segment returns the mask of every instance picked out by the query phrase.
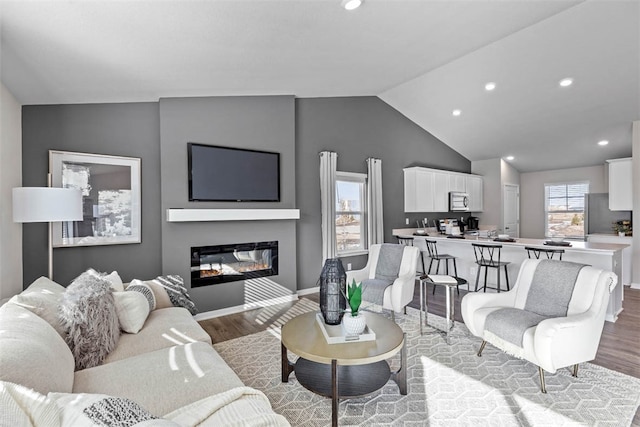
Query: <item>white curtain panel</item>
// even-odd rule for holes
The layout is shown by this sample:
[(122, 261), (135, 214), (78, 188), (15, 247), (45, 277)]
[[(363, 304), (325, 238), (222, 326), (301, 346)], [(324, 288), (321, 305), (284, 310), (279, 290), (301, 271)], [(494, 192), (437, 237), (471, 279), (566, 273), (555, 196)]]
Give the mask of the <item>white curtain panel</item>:
[(322, 266), (327, 258), (336, 258), (336, 241), (335, 220), (336, 214), (335, 205), (336, 189), (335, 191), (336, 179), (337, 153), (325, 151), (320, 153), (320, 178), (322, 225), (322, 256), (323, 254)]
[(370, 158), (367, 160), (368, 172), (367, 199), (369, 219), (367, 223), (368, 241), (368, 245), (376, 244), (384, 242), (383, 211), (382, 176), (382, 162), (380, 159)]

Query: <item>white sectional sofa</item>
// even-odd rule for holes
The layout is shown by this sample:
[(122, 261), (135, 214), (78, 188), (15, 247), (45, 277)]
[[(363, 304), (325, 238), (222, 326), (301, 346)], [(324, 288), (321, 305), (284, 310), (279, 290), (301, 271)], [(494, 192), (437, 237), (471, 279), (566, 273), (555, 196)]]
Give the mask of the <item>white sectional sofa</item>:
[[(103, 395), (129, 399), (154, 416), (177, 420), (177, 425), (222, 425), (228, 421), (236, 422), (238, 417), (246, 417), (248, 425), (289, 425), (283, 417), (274, 413), (264, 395), (245, 386), (214, 349), (210, 337), (184, 308), (175, 307), (158, 309), (150, 312), (141, 330), (135, 334), (122, 333), (116, 347), (99, 366), (75, 371), (74, 357), (56, 321), (57, 304), (65, 288), (45, 278), (40, 278), (22, 293), (0, 307), (0, 381), (0, 414), (6, 417), (20, 409), (30, 413), (29, 403), (21, 403), (22, 396), (13, 383), (30, 390), (42, 401), (57, 402), (61, 421), (70, 396)], [(193, 414), (208, 407), (198, 420), (184, 420), (184, 413)], [(229, 405), (230, 412), (226, 414), (220, 411), (220, 398)], [(29, 414), (32, 426), (37, 418)], [(9, 425), (3, 422), (0, 415), (0, 425)]]

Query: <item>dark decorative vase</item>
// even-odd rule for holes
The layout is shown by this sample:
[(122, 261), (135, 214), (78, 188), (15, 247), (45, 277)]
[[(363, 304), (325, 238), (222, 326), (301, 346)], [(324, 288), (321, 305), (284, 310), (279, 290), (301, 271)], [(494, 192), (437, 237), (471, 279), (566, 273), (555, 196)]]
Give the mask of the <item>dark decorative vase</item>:
[(340, 324), (346, 307), (346, 300), (345, 296), (346, 290), (346, 273), (340, 259), (336, 258), (330, 258), (325, 261), (319, 280), (320, 284), (320, 307), (325, 323), (329, 325), (336, 325)]

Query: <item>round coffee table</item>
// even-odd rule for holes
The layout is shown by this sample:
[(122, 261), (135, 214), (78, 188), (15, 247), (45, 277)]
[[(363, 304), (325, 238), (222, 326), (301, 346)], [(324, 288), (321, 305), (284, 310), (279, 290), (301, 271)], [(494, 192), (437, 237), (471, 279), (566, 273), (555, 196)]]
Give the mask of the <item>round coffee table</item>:
[[(392, 378), (398, 385), (400, 394), (407, 395), (406, 376), (406, 348), (405, 335), (396, 323), (376, 313), (362, 312), (366, 317), (368, 327), (376, 334), (376, 340), (359, 342), (350, 342), (335, 344), (328, 344), (316, 319), (316, 311), (295, 317), (282, 326), (281, 337), (282, 381), (287, 382), (291, 373), (295, 372), (298, 380), (304, 387), (318, 394), (332, 398), (332, 426), (338, 426), (338, 404), (340, 398), (349, 398), (367, 395), (381, 388)], [(400, 352), (401, 361), (399, 370), (392, 373), (386, 360)], [(289, 362), (287, 350), (301, 357), (293, 364)]]

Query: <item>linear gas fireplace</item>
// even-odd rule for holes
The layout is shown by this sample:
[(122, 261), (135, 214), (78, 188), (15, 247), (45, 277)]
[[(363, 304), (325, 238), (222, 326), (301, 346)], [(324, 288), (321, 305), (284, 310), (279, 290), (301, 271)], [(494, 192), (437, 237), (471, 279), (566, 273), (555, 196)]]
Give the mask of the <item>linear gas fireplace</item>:
[(268, 242), (259, 242), (197, 247), (191, 247), (191, 287), (197, 287), (269, 276), (278, 275), (278, 242), (273, 240)]

